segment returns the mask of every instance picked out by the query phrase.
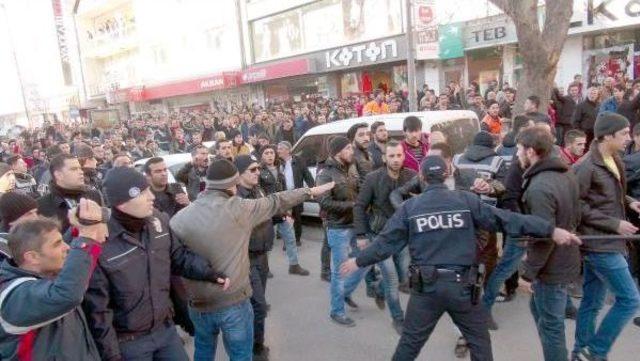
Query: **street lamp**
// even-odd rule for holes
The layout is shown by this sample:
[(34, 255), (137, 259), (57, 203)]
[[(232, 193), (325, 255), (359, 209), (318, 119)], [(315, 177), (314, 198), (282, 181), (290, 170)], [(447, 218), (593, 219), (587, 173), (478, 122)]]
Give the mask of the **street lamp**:
[(27, 118), (29, 127), (32, 127), (31, 119), (27, 104), (24, 85), (22, 75), (17, 57), (12, 35), (11, 33), (11, 29), (7, 12), (6, 5), (4, 1), (0, 2), (0, 6), (3, 10), (5, 21), (7, 28), (7, 32), (9, 40), (9, 46), (10, 46), (17, 74), (20, 86), (24, 109), (25, 114)]

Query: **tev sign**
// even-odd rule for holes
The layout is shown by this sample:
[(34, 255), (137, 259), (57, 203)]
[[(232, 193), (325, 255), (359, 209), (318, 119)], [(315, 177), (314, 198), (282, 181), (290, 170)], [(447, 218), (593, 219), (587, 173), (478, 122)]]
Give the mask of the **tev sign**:
[(364, 65), (379, 62), (394, 60), (398, 59), (398, 44), (396, 38), (382, 41), (373, 41), (368, 43), (349, 46), (332, 50), (325, 52), (325, 68), (328, 69)]

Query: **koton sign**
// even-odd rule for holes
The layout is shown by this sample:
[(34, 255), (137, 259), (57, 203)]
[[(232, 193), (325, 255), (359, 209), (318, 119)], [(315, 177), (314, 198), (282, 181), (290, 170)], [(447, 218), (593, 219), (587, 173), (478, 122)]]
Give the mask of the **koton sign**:
[(398, 44), (396, 38), (382, 41), (373, 41), (368, 43), (349, 46), (325, 52), (324, 64), (326, 69), (342, 68), (352, 66), (366, 65), (372, 63), (394, 60), (398, 60)]

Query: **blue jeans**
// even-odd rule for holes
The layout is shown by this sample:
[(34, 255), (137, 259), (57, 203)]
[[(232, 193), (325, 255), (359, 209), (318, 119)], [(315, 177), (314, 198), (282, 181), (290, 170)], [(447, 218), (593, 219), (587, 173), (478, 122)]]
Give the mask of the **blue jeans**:
[(218, 335), (221, 331), (225, 349), (229, 357), (230, 361), (251, 361), (253, 354), (253, 311), (249, 299), (236, 304), (213, 312), (201, 312), (189, 307), (189, 313), (195, 327), (195, 344), (194, 361), (210, 361), (215, 359)]
[(564, 284), (551, 284), (535, 280), (532, 284), (533, 294), (530, 301), (530, 307), (538, 332), (542, 346), (545, 361), (567, 361), (568, 357), (568, 352), (566, 346), (564, 318), (565, 320), (565, 310), (567, 306), (567, 286)]
[(484, 307), (490, 312), (495, 302), (496, 298), (499, 294), (500, 289), (503, 283), (517, 271), (520, 263), (526, 251), (526, 248), (518, 243), (507, 239), (502, 256), (490, 276), (486, 283), (482, 300)]
[(344, 298), (349, 297), (356, 288), (370, 267), (360, 268), (345, 278), (340, 275), (339, 268), (349, 257), (352, 249), (351, 245), (355, 245), (355, 234), (352, 228), (328, 228), (327, 231), (328, 244), (331, 251), (331, 273), (330, 296), (331, 303), (330, 315), (341, 316), (345, 315), (345, 309)]
[(277, 228), (277, 231), (284, 242), (289, 265), (298, 265), (298, 252), (296, 244), (296, 240), (293, 225), (286, 221), (273, 225)]
[[(620, 334), (625, 326), (632, 318), (640, 305), (640, 296), (629, 270), (628, 264), (624, 256), (619, 253), (603, 253), (587, 252), (584, 256), (584, 263), (583, 270), (584, 274), (583, 297), (578, 313), (576, 327), (576, 338), (574, 352), (578, 352), (581, 348), (586, 347), (595, 355), (602, 357), (606, 357), (615, 340)], [(607, 288), (615, 297), (615, 302), (596, 331), (596, 318), (604, 304)]]
[(404, 320), (404, 314), (400, 304), (398, 287), (399, 283), (399, 279), (394, 262), (393, 257), (389, 257), (378, 264), (380, 268), (382, 276), (382, 287), (386, 302), (387, 302), (392, 319), (400, 321)]

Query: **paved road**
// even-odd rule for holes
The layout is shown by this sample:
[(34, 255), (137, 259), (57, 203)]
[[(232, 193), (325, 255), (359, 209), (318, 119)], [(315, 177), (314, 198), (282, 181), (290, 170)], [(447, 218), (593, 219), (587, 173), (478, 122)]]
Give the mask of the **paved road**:
[[(359, 311), (349, 313), (358, 325), (354, 328), (343, 328), (332, 323), (328, 316), (329, 295), (328, 284), (319, 279), (321, 238), (322, 234), (318, 227), (305, 227), (303, 242), (300, 252), (301, 264), (312, 272), (310, 277), (288, 276), (286, 258), (281, 249), (281, 241), (277, 240), (274, 249), (270, 256), (270, 266), (275, 277), (269, 280), (267, 288), (267, 298), (272, 308), (267, 320), (267, 343), (271, 349), (271, 361), (321, 361), (332, 360), (367, 361), (390, 360), (399, 337), (392, 328), (389, 313), (378, 310), (372, 299), (366, 297), (363, 284), (358, 289), (353, 299), (360, 305)], [(501, 328), (491, 334), (495, 360), (542, 361), (541, 347), (528, 307), (528, 296), (523, 290), (513, 302), (495, 306), (495, 317)], [(446, 361), (460, 360), (453, 355), (453, 348), (456, 337), (451, 320), (446, 315), (441, 320), (417, 360)], [(640, 359), (640, 328), (628, 325), (608, 358), (613, 361), (636, 361)], [(574, 321), (567, 321), (568, 345), (573, 345)], [(228, 360), (220, 342), (217, 360)], [(405, 306), (409, 296), (400, 293), (401, 301)], [(187, 350), (192, 357), (193, 348), (190, 344)]]

